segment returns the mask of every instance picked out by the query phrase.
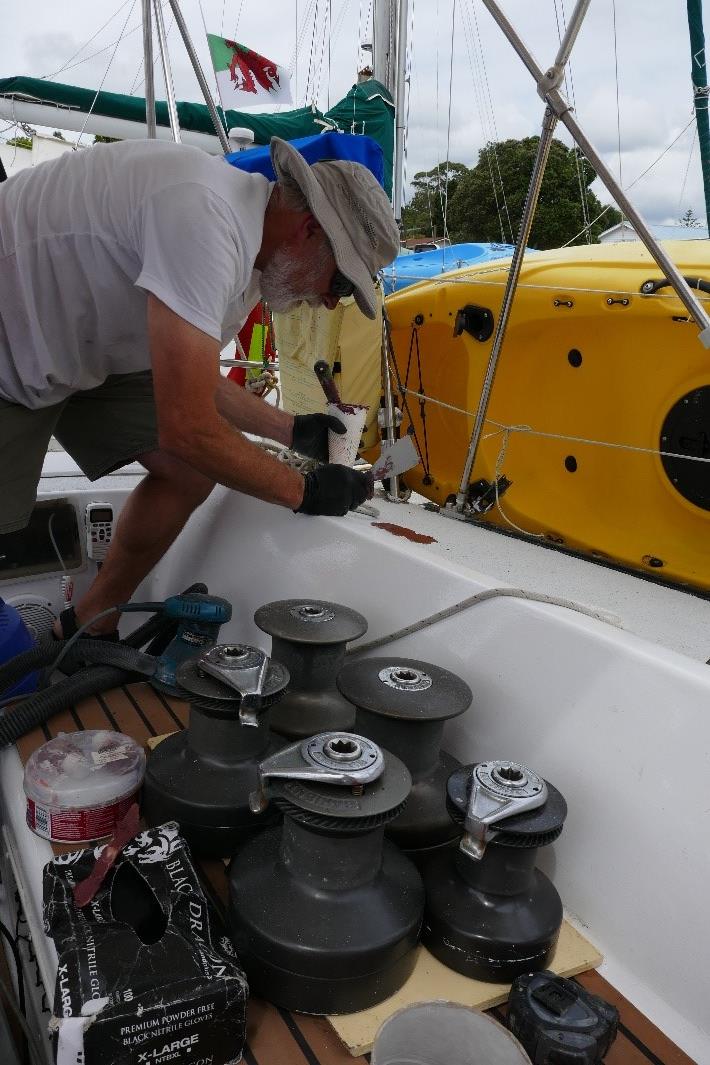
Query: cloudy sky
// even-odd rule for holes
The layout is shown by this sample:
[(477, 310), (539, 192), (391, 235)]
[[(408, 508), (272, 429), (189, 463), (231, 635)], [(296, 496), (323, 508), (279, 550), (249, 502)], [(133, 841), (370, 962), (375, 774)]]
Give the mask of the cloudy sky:
[[(630, 191), (633, 201), (650, 223), (671, 224), (690, 207), (704, 221), (705, 213), (698, 147), (694, 131), (686, 5), (682, 0), (593, 0), (571, 61), (571, 86), (578, 119), (625, 189), (675, 141), (660, 161)], [(412, 16), (407, 175), (446, 159), (449, 139), (449, 158), (473, 165), (485, 141), (538, 134), (543, 110), (531, 79), (480, 0), (409, 0)], [(182, 8), (204, 65), (210, 64), (202, 26), (245, 43), (293, 70), (292, 84), (299, 104), (313, 100), (323, 109), (346, 93), (365, 57), (358, 44), (370, 38), (371, 0), (201, 0), (183, 0)], [(120, 92), (142, 94), (140, 0), (66, 0), (38, 0), (5, 6), (0, 37), (0, 76), (20, 75), (43, 76), (78, 85)], [(503, 8), (542, 67), (554, 58), (558, 42), (558, 25), (571, 13), (573, 0), (504, 0)], [(199, 89), (166, 5), (176, 93), (180, 99), (199, 99)], [(602, 188), (596, 189), (603, 202), (610, 200)], [(710, 35), (710, 3), (705, 17)]]

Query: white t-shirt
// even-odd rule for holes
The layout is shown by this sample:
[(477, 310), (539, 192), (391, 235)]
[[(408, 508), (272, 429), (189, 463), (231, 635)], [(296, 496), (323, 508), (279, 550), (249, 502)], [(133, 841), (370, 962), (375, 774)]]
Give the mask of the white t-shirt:
[(261, 244), (265, 211), (272, 186), (264, 176), (247, 174), (193, 147), (154, 141), (128, 141), (74, 152), (20, 173), (0, 186), (0, 397), (34, 409), (54, 404), (72, 393), (94, 388), (111, 375), (148, 369), (151, 363), (147, 337), (146, 292), (152, 292), (178, 315), (225, 346), (230, 341), (259, 297), (259, 273), (253, 266)]

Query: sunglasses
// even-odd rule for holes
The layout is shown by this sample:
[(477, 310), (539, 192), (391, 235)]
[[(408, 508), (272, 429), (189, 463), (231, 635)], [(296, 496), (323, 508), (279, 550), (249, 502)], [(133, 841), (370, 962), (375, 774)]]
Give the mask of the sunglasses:
[(329, 294), (339, 299), (352, 296), (355, 290), (355, 286), (337, 267), (330, 282)]

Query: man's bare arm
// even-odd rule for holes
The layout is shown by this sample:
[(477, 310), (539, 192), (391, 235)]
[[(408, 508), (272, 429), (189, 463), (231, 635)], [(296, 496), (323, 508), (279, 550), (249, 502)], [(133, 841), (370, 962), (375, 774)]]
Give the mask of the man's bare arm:
[[(303, 477), (250, 442), (228, 424), (218, 411), (215, 398), (222, 388), (219, 366), (219, 343), (178, 316), (153, 295), (148, 294), (148, 326), (158, 423), (160, 446), (217, 482), (261, 499), (296, 509), (303, 501), (304, 481)], [(261, 425), (256, 431), (267, 432)], [(268, 406), (260, 403), (260, 410)]]
[(276, 441), (290, 447), (293, 435), (293, 415), (267, 403), (232, 381), (220, 376), (216, 396), (217, 411), (235, 428)]

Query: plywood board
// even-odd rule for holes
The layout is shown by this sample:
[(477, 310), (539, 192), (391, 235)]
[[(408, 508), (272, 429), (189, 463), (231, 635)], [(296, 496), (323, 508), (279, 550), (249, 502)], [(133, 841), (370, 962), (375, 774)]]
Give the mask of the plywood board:
[[(475, 1007), (484, 1010), (507, 1001), (511, 984), (493, 984), (467, 978), (447, 968), (430, 954), (424, 947), (420, 945), (414, 971), (409, 979), (397, 993), (375, 1007), (351, 1015), (331, 1016), (327, 1019), (350, 1053), (355, 1056), (370, 1052), (378, 1028), (395, 1012), (407, 1006), (424, 1001), (443, 1000)], [(596, 967), (602, 963), (602, 956), (594, 946), (565, 920), (549, 968), (559, 975), (571, 976)]]

